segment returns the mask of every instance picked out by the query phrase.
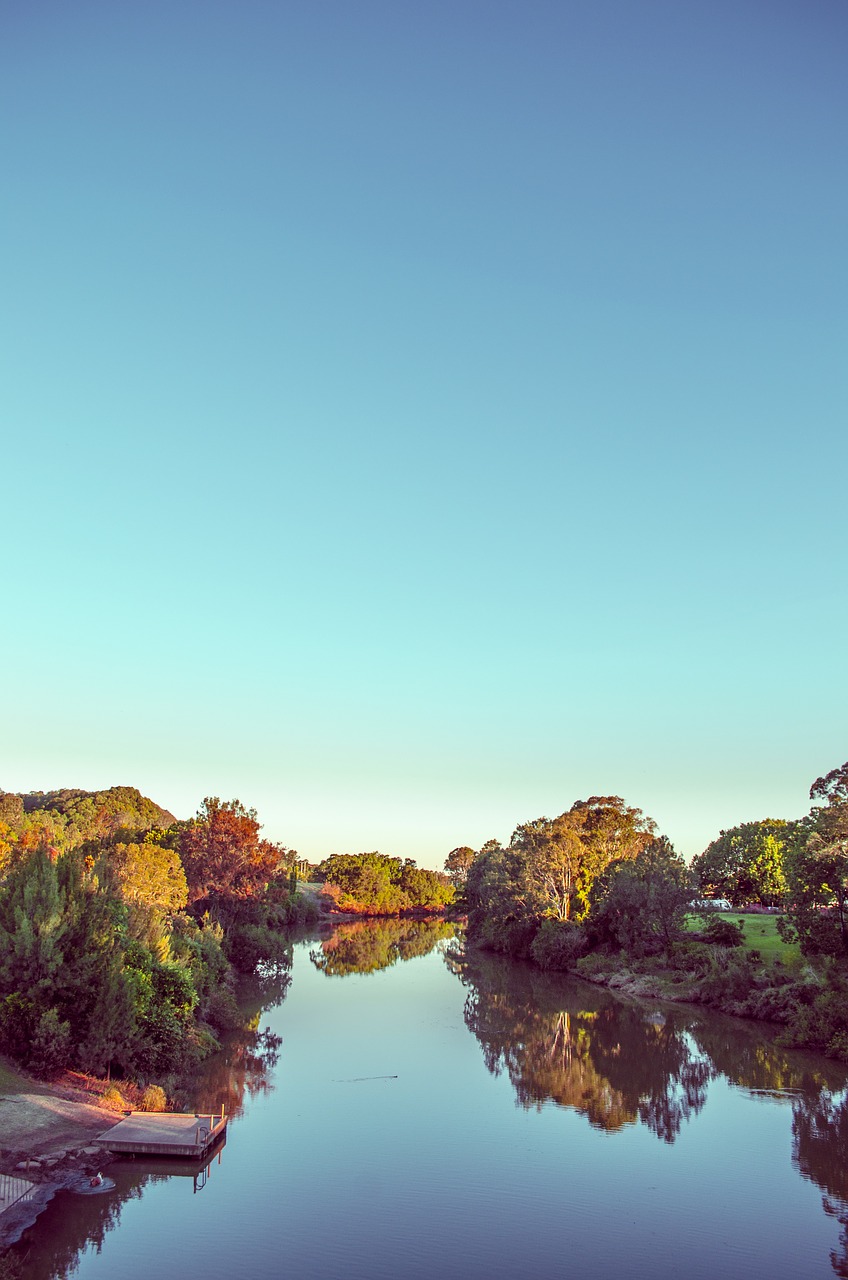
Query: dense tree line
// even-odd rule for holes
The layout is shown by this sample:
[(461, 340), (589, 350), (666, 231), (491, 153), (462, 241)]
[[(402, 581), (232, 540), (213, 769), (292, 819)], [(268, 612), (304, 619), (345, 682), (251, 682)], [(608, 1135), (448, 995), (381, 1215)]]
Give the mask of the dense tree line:
[(419, 868), (414, 860), (408, 858), (404, 860), (374, 852), (353, 855), (333, 854), (318, 866), (317, 873), (324, 882), (324, 894), (340, 911), (364, 915), (390, 916), (412, 911), (441, 912), (453, 902), (455, 890), (448, 876), (439, 872)]
[(292, 891), (295, 852), (262, 838), (256, 813), (236, 801), (207, 798), (194, 818), (181, 822), (130, 787), (98, 792), (0, 793), (0, 1049), (35, 1071), (46, 1073), (68, 1066), (99, 1074), (109, 1071), (136, 1078), (160, 1078), (217, 1047), (217, 1034), (239, 1021), (233, 991), (235, 972), (284, 955), (284, 928), (302, 909)]
[[(477, 851), (461, 845), (450, 852), (444, 867), (468, 913), (470, 939), (485, 948), (535, 961), (539, 966), (599, 975), (622, 955), (631, 963), (659, 957), (668, 970), (675, 971), (691, 997), (720, 1005), (728, 1011), (785, 1022), (792, 1042), (848, 1059), (848, 762), (812, 783), (810, 813), (795, 821), (767, 819), (723, 831), (688, 867), (651, 820), (615, 795), (579, 801), (555, 819), (540, 818), (517, 827), (506, 847), (492, 839)], [(741, 952), (742, 928), (709, 910), (710, 900), (727, 899), (734, 905), (782, 911), (777, 929), (817, 968), (792, 976), (779, 964), (766, 966), (757, 951)], [(693, 934), (689, 915), (702, 915), (700, 931)]]

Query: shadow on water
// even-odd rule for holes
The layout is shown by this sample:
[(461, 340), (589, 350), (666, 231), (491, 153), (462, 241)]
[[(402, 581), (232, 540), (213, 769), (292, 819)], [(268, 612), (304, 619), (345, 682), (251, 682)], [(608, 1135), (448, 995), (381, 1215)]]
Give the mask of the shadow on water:
[(194, 1195), (201, 1192), (222, 1160), (225, 1143), (221, 1143), (204, 1163), (175, 1160), (137, 1159), (113, 1162), (109, 1167), (110, 1180), (116, 1185), (105, 1195), (80, 1198), (71, 1190), (60, 1190), (11, 1254), (21, 1262), (21, 1277), (63, 1277), (72, 1275), (82, 1254), (88, 1250), (100, 1253), (108, 1234), (118, 1228), (123, 1208), (128, 1202), (141, 1199), (147, 1187), (175, 1179)]
[(822, 1189), (824, 1210), (827, 1215), (835, 1218), (841, 1224), (840, 1251), (831, 1251), (831, 1263), (838, 1277), (848, 1277), (848, 1098), (843, 1096), (836, 1100), (828, 1091), (821, 1091), (817, 1096), (799, 1096), (793, 1103), (793, 1162), (804, 1177)]

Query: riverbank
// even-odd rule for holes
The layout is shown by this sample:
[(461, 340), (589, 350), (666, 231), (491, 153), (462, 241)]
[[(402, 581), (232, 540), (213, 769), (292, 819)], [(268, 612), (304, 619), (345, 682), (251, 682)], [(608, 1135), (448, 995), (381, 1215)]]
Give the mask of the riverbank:
[(700, 1005), (738, 1018), (781, 1026), (787, 1043), (845, 1061), (845, 1051), (837, 1028), (820, 1004), (828, 989), (825, 979), (809, 962), (800, 961), (790, 967), (778, 962), (763, 964), (758, 955), (735, 948), (724, 948), (681, 941), (671, 956), (635, 957), (626, 953), (607, 950), (593, 951), (575, 960), (568, 969), (584, 980), (630, 997)]
[(121, 1117), (89, 1102), (83, 1089), (76, 1090), (67, 1081), (53, 1086), (31, 1080), (0, 1059), (0, 1174), (19, 1179), (30, 1187), (25, 1197), (5, 1210), (0, 1205), (0, 1252), (15, 1243), (27, 1227), (31, 1225), (57, 1191), (73, 1185), (97, 1172), (108, 1159), (108, 1155), (92, 1145), (93, 1139), (107, 1131)]
[(52, 1085), (25, 1076), (4, 1061), (0, 1061), (0, 1173), (21, 1173), (20, 1163), (30, 1161), (33, 1173), (37, 1161), (40, 1169), (54, 1167), (71, 1151), (78, 1153), (91, 1143), (92, 1139), (109, 1129), (120, 1118), (114, 1112), (92, 1103), (92, 1095), (66, 1078)]

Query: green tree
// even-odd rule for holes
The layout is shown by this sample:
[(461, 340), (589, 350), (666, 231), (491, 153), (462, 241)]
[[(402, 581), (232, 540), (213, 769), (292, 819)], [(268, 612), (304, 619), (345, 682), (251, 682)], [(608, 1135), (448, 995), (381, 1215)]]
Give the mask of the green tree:
[(187, 904), (188, 890), (186, 878), (179, 855), (175, 849), (153, 843), (118, 843), (107, 847), (96, 865), (98, 872), (106, 885), (127, 905), (129, 930), (133, 936), (153, 941), (162, 937), (164, 919)]
[[(109, 895), (98, 891), (97, 881), (79, 853), (55, 857), (37, 848), (13, 867), (0, 894), (0, 995), (26, 1001), (31, 1016), (31, 1044), (24, 1047), (24, 1057), (31, 1057), (39, 1044), (66, 1045), (71, 1058), (86, 1068), (107, 1065), (118, 1044), (127, 1038), (131, 1029), (132, 1013), (123, 975), (123, 920), (120, 907)], [(52, 1010), (56, 1016), (42, 1023), (42, 1018)], [(67, 1022), (67, 1034), (60, 1029)]]
[(401, 871), (399, 885), (409, 902), (410, 908), (433, 911), (441, 911), (453, 901), (455, 894), (454, 886), (445, 874), (417, 867), (414, 860), (406, 859)]
[(400, 885), (403, 864), (399, 858), (393, 858), (374, 851), (350, 855), (333, 854), (320, 865), (319, 872), (325, 879), (325, 892), (335, 896), (341, 909), (379, 914), (394, 914), (406, 909), (410, 904)]
[(632, 859), (649, 843), (656, 825), (639, 810), (628, 806), (617, 796), (595, 797), (575, 803), (570, 809), (553, 820), (541, 818), (517, 827), (511, 839), (510, 847), (526, 854), (526, 871), (528, 884), (543, 905), (543, 913), (561, 920), (583, 920), (589, 912), (591, 888), (596, 878), (614, 861)]
[(848, 955), (848, 762), (813, 782), (809, 796), (816, 802), (808, 818), (797, 824), (788, 854), (790, 890), (787, 915), (797, 934), (802, 950), (807, 954)]
[(476, 856), (475, 851), (467, 846), (461, 846), (451, 850), (444, 863), (444, 870), (451, 882), (457, 890), (463, 888), (467, 879), (468, 872)]
[(546, 905), (529, 873), (529, 855), (523, 847), (512, 845), (504, 849), (497, 840), (490, 840), (483, 846), (469, 869), (465, 891), (469, 914), (469, 930), (474, 939), (483, 946), (512, 955), (527, 956)]
[(781, 904), (786, 894), (784, 853), (791, 824), (779, 819), (766, 819), (761, 821), (745, 823), (721, 833), (691, 864), (702, 895), (728, 899), (735, 907), (752, 901), (771, 906)]
[(685, 918), (692, 894), (691, 872), (666, 836), (655, 837), (633, 860), (613, 863), (607, 874), (596, 881), (596, 899), (591, 918), (593, 926), (606, 938), (632, 954), (641, 955), (663, 948), (667, 955), (684, 931)]
[(0, 989), (5, 994), (20, 992), (46, 1008), (64, 961), (68, 919), (54, 859), (42, 849), (36, 849), (11, 869), (0, 895)]

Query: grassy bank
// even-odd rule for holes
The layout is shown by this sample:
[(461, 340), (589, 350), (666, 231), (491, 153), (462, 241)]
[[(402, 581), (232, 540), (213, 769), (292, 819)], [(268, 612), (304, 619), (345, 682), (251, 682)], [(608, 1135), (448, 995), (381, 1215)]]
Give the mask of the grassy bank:
[[(762, 914), (743, 914), (731, 911), (716, 913), (717, 918), (744, 926), (744, 948), (758, 950), (763, 960), (769, 962), (777, 959), (789, 966), (798, 965), (802, 959), (798, 943), (788, 943), (783, 940), (777, 930), (779, 916)], [(703, 927), (703, 917), (691, 915), (686, 918), (686, 927), (691, 932), (696, 932)]]
[(9, 1096), (17, 1094), (39, 1092), (44, 1086), (35, 1084), (32, 1080), (28, 1079), (15, 1070), (8, 1061), (0, 1057), (0, 1096)]

